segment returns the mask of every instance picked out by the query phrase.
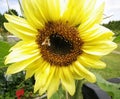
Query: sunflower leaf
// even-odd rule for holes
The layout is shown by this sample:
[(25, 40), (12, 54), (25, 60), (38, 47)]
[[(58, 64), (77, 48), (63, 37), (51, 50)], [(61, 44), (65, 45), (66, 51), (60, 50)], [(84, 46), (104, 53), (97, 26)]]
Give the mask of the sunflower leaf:
[(4, 66), (4, 61), (5, 57), (9, 52), (9, 50), (11, 46), (10, 44), (6, 42), (0, 41), (0, 66)]
[(101, 78), (103, 77), (98, 74), (96, 74), (97, 80), (97, 84), (101, 89), (105, 91), (111, 96), (112, 96), (112, 99), (120, 99), (120, 84), (112, 83), (107, 81), (103, 78)]

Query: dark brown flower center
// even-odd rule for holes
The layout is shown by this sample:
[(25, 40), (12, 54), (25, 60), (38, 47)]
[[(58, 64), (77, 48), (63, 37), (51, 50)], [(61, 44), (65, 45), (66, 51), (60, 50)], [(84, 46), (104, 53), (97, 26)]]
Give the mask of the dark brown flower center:
[(57, 33), (53, 34), (51, 34), (50, 37), (50, 46), (48, 46), (48, 49), (53, 53), (61, 55), (65, 55), (70, 53), (73, 49), (73, 45), (71, 41), (68, 40), (61, 35)]
[(81, 47), (83, 43), (80, 38), (79, 35), (78, 31), (77, 31), (76, 27), (71, 26), (66, 22), (67, 23), (57, 22), (51, 22), (47, 23), (43, 29), (38, 30), (39, 32), (38, 36), (37, 34), (37, 39), (36, 41), (39, 46), (40, 50), (40, 54), (41, 53), (44, 60), (48, 62), (52, 65), (63, 66), (67, 66), (71, 64), (72, 62), (76, 61), (78, 56), (82, 53)]

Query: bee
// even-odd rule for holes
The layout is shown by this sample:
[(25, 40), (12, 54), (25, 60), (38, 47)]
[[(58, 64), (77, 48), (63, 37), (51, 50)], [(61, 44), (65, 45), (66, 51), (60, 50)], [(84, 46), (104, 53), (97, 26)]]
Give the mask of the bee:
[(50, 46), (51, 46), (50, 39), (51, 38), (47, 37), (46, 38), (42, 43), (41, 45)]

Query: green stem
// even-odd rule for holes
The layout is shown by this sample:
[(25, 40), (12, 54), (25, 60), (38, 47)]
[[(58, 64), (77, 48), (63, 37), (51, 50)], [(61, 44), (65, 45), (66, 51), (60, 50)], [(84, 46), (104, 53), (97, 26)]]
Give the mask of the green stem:
[(82, 89), (81, 89), (83, 84), (82, 80), (78, 80), (76, 83), (76, 90), (75, 94), (72, 99), (83, 99), (82, 94)]

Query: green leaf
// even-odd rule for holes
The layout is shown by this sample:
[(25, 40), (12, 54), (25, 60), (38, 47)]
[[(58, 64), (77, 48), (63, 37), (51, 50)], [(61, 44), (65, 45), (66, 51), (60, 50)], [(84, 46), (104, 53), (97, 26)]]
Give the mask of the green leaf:
[(10, 44), (6, 42), (0, 41), (0, 66), (4, 66), (4, 61), (5, 57), (9, 52), (9, 50), (11, 46)]
[(65, 92), (62, 88), (61, 86), (59, 89), (50, 99), (66, 99), (65, 96), (66, 98)]
[(114, 40), (114, 42), (119, 43), (120, 41), (120, 36), (117, 36)]
[(101, 77), (100, 75), (95, 73), (97, 78), (97, 85), (102, 89), (107, 92), (111, 97), (112, 95), (112, 99), (120, 99), (120, 84), (113, 83), (106, 81), (103, 77), (102, 79), (102, 75)]

